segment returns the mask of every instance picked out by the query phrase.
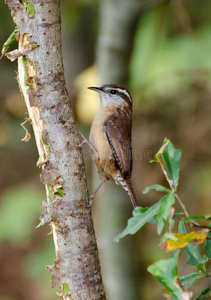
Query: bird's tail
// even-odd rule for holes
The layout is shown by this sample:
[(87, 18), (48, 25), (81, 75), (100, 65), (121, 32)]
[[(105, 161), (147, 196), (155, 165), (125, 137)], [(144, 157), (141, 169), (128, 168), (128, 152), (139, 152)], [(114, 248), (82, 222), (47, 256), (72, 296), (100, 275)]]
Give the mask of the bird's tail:
[(127, 178), (123, 180), (119, 180), (119, 184), (126, 190), (131, 200), (132, 204), (134, 208), (138, 206), (137, 198), (136, 197), (135, 192), (132, 185), (131, 180), (130, 178)]
[(130, 179), (125, 179), (125, 183), (126, 187), (125, 189), (129, 195), (133, 206), (134, 208), (138, 206), (138, 204), (134, 189), (133, 188), (132, 184)]

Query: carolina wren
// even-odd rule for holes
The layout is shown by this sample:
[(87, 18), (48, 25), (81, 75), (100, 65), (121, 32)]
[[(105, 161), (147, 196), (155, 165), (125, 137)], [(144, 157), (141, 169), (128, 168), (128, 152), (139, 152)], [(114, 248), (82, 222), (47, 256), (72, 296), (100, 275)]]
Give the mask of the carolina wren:
[(96, 194), (102, 183), (110, 179), (121, 185), (126, 190), (130, 197), (133, 207), (138, 206), (134, 190), (131, 182), (132, 162), (131, 134), (132, 124), (132, 99), (129, 93), (125, 88), (112, 84), (107, 84), (100, 87), (89, 87), (88, 89), (98, 92), (101, 98), (101, 107), (92, 124), (89, 138), (92, 155), (92, 158), (96, 165), (102, 181), (95, 193)]

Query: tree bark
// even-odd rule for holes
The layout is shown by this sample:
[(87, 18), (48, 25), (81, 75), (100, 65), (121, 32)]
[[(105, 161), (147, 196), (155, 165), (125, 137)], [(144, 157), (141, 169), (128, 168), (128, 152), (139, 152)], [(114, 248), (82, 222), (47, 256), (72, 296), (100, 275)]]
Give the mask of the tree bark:
[(66, 285), (69, 291), (64, 293), (61, 288), (61, 299), (104, 299), (105, 295), (101, 275), (96, 241), (90, 208), (88, 206), (88, 193), (82, 151), (78, 146), (80, 142), (80, 138), (76, 129), (74, 118), (64, 80), (64, 72), (62, 60), (60, 6), (59, 0), (50, 1), (34, 0), (29, 1), (5, 0), (12, 12), (13, 19), (19, 29), (20, 34), (19, 39), (18, 79), (21, 92), (24, 98), (32, 124), (40, 158), (39, 166), (43, 168), (41, 180), (46, 187), (48, 201), (43, 203), (43, 213), (41, 219), (43, 223), (51, 222), (56, 252), (56, 259), (54, 265), (48, 267), (52, 274), (52, 287)]

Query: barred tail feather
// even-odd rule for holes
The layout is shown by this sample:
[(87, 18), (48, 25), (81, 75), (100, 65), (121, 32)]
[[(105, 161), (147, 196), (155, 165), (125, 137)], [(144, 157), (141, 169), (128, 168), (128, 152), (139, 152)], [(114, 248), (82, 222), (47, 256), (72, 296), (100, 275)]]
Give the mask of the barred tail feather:
[(126, 186), (125, 190), (127, 191), (129, 196), (130, 196), (131, 201), (134, 208), (138, 206), (138, 204), (134, 189), (133, 188), (132, 184), (130, 179), (126, 179), (125, 182), (125, 186)]
[(123, 178), (119, 176), (118, 179), (116, 177), (116, 183), (121, 185), (127, 192), (131, 200), (132, 204), (134, 208), (138, 206), (138, 204), (136, 196), (131, 182), (130, 178), (123, 179)]

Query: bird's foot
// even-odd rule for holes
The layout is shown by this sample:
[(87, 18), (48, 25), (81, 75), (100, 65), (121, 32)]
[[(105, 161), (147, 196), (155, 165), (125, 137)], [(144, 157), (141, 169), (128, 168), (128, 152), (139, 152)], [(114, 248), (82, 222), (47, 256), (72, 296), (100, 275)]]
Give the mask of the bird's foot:
[(93, 199), (94, 199), (95, 195), (96, 194), (93, 194), (89, 196), (89, 205), (87, 206), (91, 207)]
[(79, 145), (78, 147), (82, 147), (84, 144), (88, 144), (89, 142), (80, 131), (79, 133), (81, 136), (83, 140), (82, 141)]
[(79, 147), (81, 147), (85, 144), (87, 144), (94, 152), (94, 153), (98, 155), (98, 153), (96, 149), (89, 140), (85, 138), (81, 132), (79, 132), (81, 136), (83, 139), (82, 143), (79, 144)]
[(106, 180), (103, 180), (99, 185), (95, 192), (89, 196), (89, 207), (90, 207), (95, 196), (103, 184)]

